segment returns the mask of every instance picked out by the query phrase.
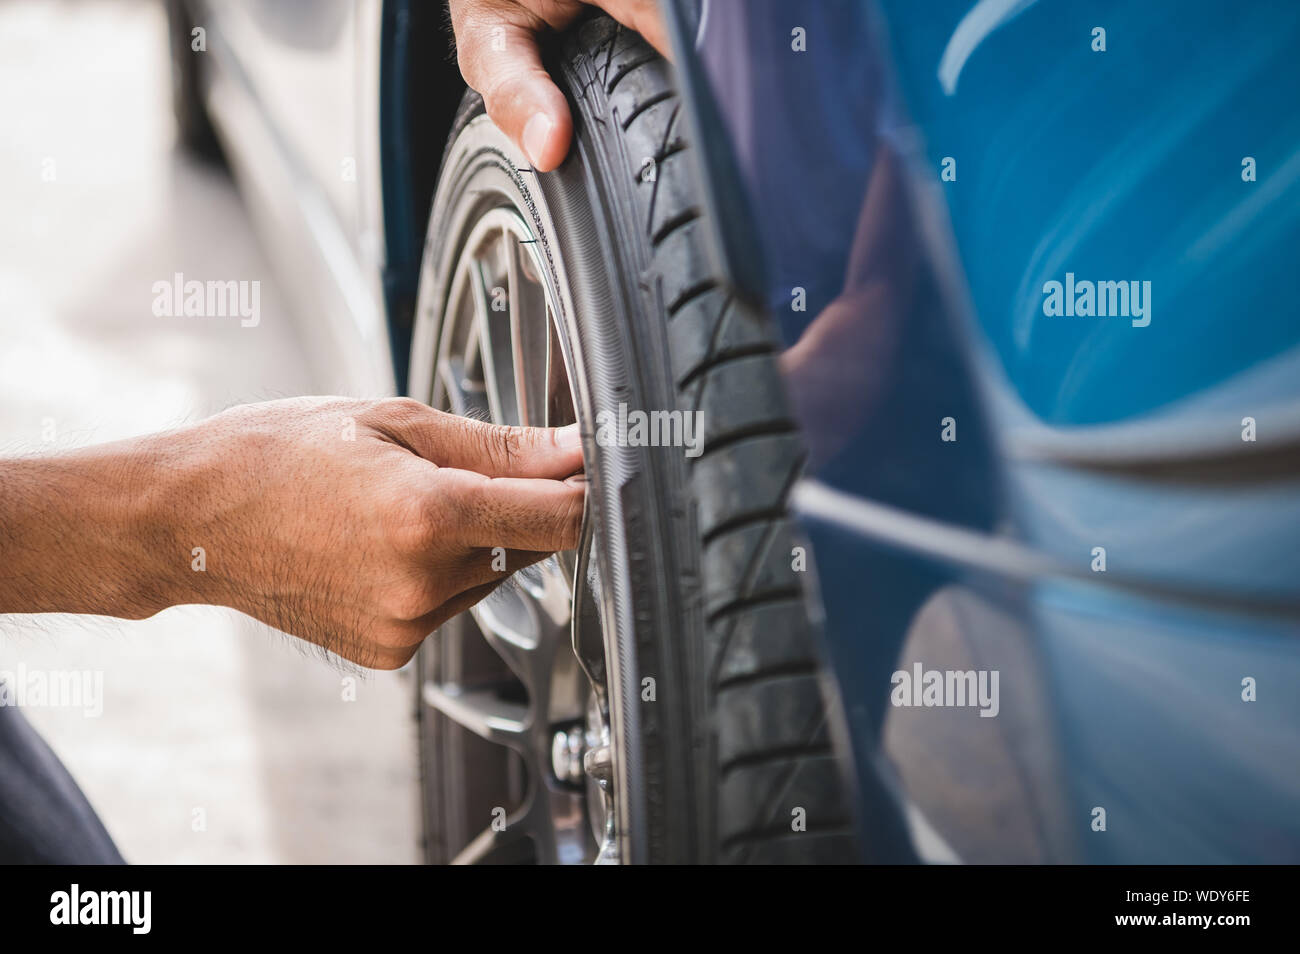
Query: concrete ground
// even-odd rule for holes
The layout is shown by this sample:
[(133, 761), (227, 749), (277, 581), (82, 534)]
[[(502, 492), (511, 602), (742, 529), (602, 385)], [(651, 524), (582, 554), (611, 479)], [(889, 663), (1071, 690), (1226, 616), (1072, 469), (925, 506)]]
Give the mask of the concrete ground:
[[(198, 419), (231, 404), (316, 391), (294, 320), (277, 297), (275, 284), (230, 179), (174, 154), (163, 11), (154, 3), (25, 1), (0, 4), (0, 370), (0, 452), (42, 451), (114, 439)], [(356, 679), (301, 651), (294, 641), (232, 611), (183, 606), (141, 623), (66, 617), (0, 617), (0, 670), (87, 670), (103, 673), (103, 715), (89, 717), (81, 709), (29, 706), (24, 710), (83, 786), (129, 862), (412, 862), (418, 837), (410, 676), (383, 672)], [(151, 312), (152, 284), (177, 272), (262, 281), (262, 320), (254, 335), (235, 321), (157, 318)]]

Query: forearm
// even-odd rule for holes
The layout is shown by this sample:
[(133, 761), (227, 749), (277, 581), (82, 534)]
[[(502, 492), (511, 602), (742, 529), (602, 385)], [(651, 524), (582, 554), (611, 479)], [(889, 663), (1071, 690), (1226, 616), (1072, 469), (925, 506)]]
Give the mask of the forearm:
[(183, 570), (188, 568), (188, 551), (181, 551), (173, 523), (165, 513), (171, 491), (163, 473), (167, 459), (158, 436), (125, 441), (52, 456), (0, 460), (0, 613), (71, 612), (142, 619), (179, 600)]

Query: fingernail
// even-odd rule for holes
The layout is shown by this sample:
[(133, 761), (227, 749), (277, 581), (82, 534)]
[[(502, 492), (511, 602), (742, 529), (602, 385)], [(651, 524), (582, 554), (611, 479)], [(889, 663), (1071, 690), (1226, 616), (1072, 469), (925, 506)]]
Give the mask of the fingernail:
[(588, 482), (587, 476), (583, 473), (579, 473), (566, 478), (565, 483), (571, 486), (584, 488), (587, 486)]
[(543, 113), (538, 113), (531, 116), (524, 127), (523, 136), (523, 143), (524, 151), (534, 166), (540, 165), (542, 156), (554, 125), (551, 119)]
[(563, 450), (582, 449), (582, 439), (578, 424), (574, 423), (560, 428), (556, 431), (556, 445)]

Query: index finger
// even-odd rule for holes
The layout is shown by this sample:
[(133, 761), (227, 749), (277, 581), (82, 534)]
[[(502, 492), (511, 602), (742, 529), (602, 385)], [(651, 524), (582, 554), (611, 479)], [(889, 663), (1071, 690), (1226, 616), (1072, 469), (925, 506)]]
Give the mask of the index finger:
[(394, 408), (386, 408), (382, 416), (376, 415), (372, 423), (421, 457), (442, 467), (474, 471), (496, 477), (544, 477), (562, 479), (583, 467), (582, 439), (577, 424), (559, 428), (517, 427), (482, 421), (437, 410), (414, 401), (399, 401)]

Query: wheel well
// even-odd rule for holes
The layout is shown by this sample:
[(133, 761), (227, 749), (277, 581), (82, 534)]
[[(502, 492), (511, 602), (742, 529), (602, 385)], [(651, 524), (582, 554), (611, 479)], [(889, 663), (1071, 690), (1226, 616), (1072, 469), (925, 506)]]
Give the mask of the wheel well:
[(445, 144), (466, 87), (456, 63), (454, 41), (444, 5), (410, 0), (386, 0), (383, 7), (380, 94), (380, 123), (383, 207), (386, 254), (384, 291), (394, 369), (399, 391), (405, 394), (415, 305), (424, 238)]

